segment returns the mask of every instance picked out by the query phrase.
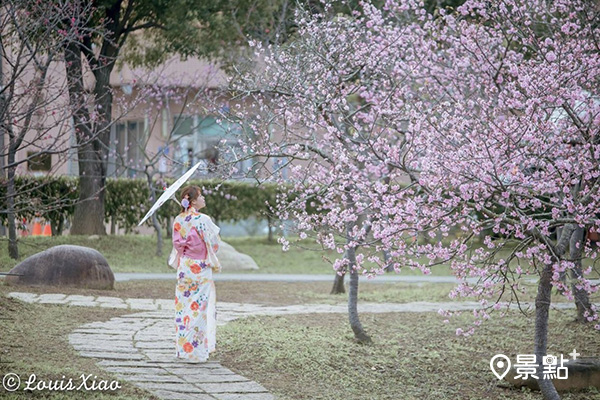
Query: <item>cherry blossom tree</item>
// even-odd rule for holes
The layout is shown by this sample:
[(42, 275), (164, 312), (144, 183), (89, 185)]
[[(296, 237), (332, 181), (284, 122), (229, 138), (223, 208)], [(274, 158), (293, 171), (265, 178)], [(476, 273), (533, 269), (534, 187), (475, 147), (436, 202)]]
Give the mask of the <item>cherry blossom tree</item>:
[[(599, 230), (599, 146), (600, 104), (598, 93), (600, 70), (598, 5), (580, 1), (506, 0), (495, 2), (469, 1), (457, 8), (429, 14), (418, 1), (388, 1), (379, 9), (366, 2), (350, 16), (299, 15), (297, 39), (283, 46), (257, 47), (257, 56), (264, 60), (261, 73), (241, 73), (232, 86), (242, 96), (251, 97), (257, 104), (256, 135), (246, 148), (255, 155), (288, 161), (295, 198), (278, 204), (281, 219), (294, 219), (301, 239), (310, 235), (325, 247), (347, 254), (334, 262), (335, 270), (378, 275), (388, 264), (398, 271), (403, 267), (418, 268), (428, 274), (440, 264), (448, 264), (461, 283), (450, 295), (479, 298), (481, 306), (474, 311), (473, 326), (456, 332), (468, 336), (497, 310), (506, 313), (512, 305), (519, 305), (527, 279), (537, 279), (534, 346), (542, 378), (541, 357), (546, 354), (548, 321), (552, 287), (576, 302), (580, 318), (600, 329), (597, 312), (588, 295), (598, 290), (587, 278), (592, 270), (587, 261), (597, 258), (597, 250), (581, 234), (586, 230)], [(550, 379), (539, 380), (545, 399), (559, 399)], [(422, 235), (442, 238), (436, 242), (419, 240)]]

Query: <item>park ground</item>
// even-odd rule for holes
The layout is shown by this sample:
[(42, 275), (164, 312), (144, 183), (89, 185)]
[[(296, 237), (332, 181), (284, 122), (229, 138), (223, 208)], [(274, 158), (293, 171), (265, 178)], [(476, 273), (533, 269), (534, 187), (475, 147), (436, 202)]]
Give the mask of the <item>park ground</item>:
[[(223, 365), (261, 384), (280, 399), (541, 399), (540, 393), (514, 389), (494, 377), (489, 370), (489, 359), (500, 352), (514, 360), (517, 354), (530, 354), (533, 347), (533, 318), (515, 312), (504, 318), (495, 317), (485, 323), (469, 338), (456, 336), (455, 330), (471, 323), (470, 312), (451, 318), (449, 322), (437, 313), (361, 313), (361, 322), (374, 341), (371, 345), (360, 344), (353, 340), (346, 314), (297, 314), (281, 316), (254, 316), (233, 321), (219, 328), (217, 337), (218, 349), (214, 358)], [(68, 333), (82, 324), (93, 321), (103, 321), (132, 311), (86, 307), (28, 304), (4, 296), (11, 291), (27, 291), (41, 293), (91, 294), (128, 298), (173, 298), (174, 284), (171, 280), (116, 282), (114, 290), (108, 292), (80, 289), (20, 287), (16, 288), (0, 284), (0, 326), (0, 373), (15, 372), (22, 376), (34, 373), (47, 379), (76, 378), (82, 373), (91, 373), (103, 379), (111, 379), (111, 374), (102, 370), (90, 359), (79, 357), (67, 340)], [(329, 296), (330, 282), (247, 282), (217, 281), (217, 301), (273, 305), (345, 303), (346, 295)], [(278, 244), (267, 244), (265, 239), (228, 239), (236, 248), (253, 256), (264, 273), (332, 273), (331, 268), (318, 252), (296, 249), (282, 254)], [(109, 237), (91, 241), (106, 256), (116, 272), (171, 272), (160, 257), (153, 256), (153, 241), (132, 235), (116, 241)], [(550, 318), (549, 353), (568, 355), (574, 348), (583, 356), (599, 356), (600, 334), (589, 327), (574, 323), (572, 310), (552, 312)], [(442, 283), (364, 283), (359, 290), (359, 302), (406, 303), (417, 301), (445, 302), (453, 285)], [(62, 242), (76, 244), (87, 243), (88, 238), (34, 238), (21, 247), (25, 256)], [(106, 399), (145, 399), (151, 397), (131, 384), (126, 384), (115, 394), (87, 393), (85, 398)], [(592, 390), (563, 394), (563, 399), (600, 399), (600, 392)], [(30, 398), (75, 399), (78, 393), (45, 393), (31, 393)], [(7, 271), (13, 262), (0, 257), (1, 271)]]

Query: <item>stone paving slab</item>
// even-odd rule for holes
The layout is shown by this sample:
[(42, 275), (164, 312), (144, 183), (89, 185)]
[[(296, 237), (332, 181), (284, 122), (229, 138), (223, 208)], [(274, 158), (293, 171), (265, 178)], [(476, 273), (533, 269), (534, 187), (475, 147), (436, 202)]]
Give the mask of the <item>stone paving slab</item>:
[(99, 349), (98, 351), (81, 351), (80, 349), (80, 354), (82, 357), (104, 359), (110, 359), (131, 360), (142, 360), (145, 358), (140, 354), (122, 353), (106, 352)]
[(83, 302), (95, 301), (95, 296), (77, 295), (70, 295), (65, 298), (70, 301)]
[(167, 400), (215, 400), (215, 397), (207, 394), (189, 393), (180, 393), (174, 392), (167, 390), (163, 390), (160, 389), (152, 391), (155, 395), (162, 399)]
[(145, 389), (149, 389), (150, 391), (157, 390), (164, 390), (173, 392), (186, 393), (198, 393), (198, 388), (194, 385), (190, 383), (183, 383), (161, 382), (135, 382), (135, 385)]
[(49, 300), (47, 301), (56, 300), (61, 300), (66, 298), (66, 295), (64, 294), (43, 294), (38, 297), (38, 301), (44, 301)]
[(273, 400), (274, 396), (269, 393), (248, 393), (244, 394), (236, 393), (216, 393), (212, 395), (219, 400)]
[(34, 293), (20, 292), (13, 292), (8, 296), (30, 303), (35, 302), (39, 300), (39, 295)]
[(112, 303), (108, 303), (108, 302), (106, 303), (100, 303), (99, 306), (105, 308), (112, 308), (123, 309), (127, 309), (130, 307), (126, 304)]
[(99, 302), (116, 303), (124, 303), (124, 301), (122, 298), (116, 297), (98, 296), (95, 300)]
[(186, 381), (194, 383), (214, 383), (237, 382), (245, 382), (250, 380), (240, 375), (234, 373), (230, 374), (221, 374), (199, 373), (194, 374), (186, 375), (181, 378)]
[(116, 374), (119, 376), (129, 381), (135, 381), (158, 382), (182, 383), (186, 382), (181, 378), (174, 375), (168, 375), (162, 374), (156, 375), (148, 374), (138, 375), (132, 374), (128, 375)]
[(238, 382), (216, 383), (199, 383), (197, 386), (204, 390), (208, 393), (239, 393), (264, 392), (268, 391), (261, 385), (257, 383), (252, 381), (246, 382)]

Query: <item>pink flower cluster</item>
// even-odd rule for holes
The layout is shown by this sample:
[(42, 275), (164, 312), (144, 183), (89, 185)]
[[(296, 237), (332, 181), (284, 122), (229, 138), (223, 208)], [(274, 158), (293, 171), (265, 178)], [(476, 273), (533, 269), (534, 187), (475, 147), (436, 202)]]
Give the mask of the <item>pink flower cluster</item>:
[[(451, 295), (479, 297), (481, 306), (475, 316), (475, 327), (489, 317), (488, 313), (517, 303), (525, 290), (524, 281), (551, 265), (553, 285), (570, 299), (576, 290), (591, 294), (599, 289), (586, 278), (592, 269), (581, 267), (572, 256), (580, 250), (585, 265), (597, 256), (596, 246), (582, 238), (566, 250), (560, 240), (563, 232), (575, 227), (600, 229), (600, 80), (599, 28), (588, 19), (584, 1), (502, 0), (496, 2), (468, 1), (455, 12), (442, 10), (437, 16), (427, 13), (417, 1), (388, 1), (381, 10), (365, 2), (359, 12), (333, 18), (300, 16), (297, 40), (284, 47), (255, 46), (258, 57), (265, 62), (260, 74), (249, 74), (233, 83), (236, 90), (253, 99), (262, 118), (254, 118), (252, 140), (247, 143), (248, 153), (274, 159), (294, 160), (289, 172), (290, 196), (282, 196), (275, 209), (281, 219), (292, 219), (299, 234), (312, 236), (327, 249), (335, 249), (341, 255), (349, 247), (360, 247), (363, 254), (352, 267), (341, 257), (333, 265), (339, 271), (353, 267), (376, 276), (389, 266), (398, 271), (403, 267), (416, 268), (428, 273), (446, 264), (462, 282)], [(589, 320), (599, 319), (595, 309), (587, 311)], [(471, 328), (458, 333), (471, 334)]]

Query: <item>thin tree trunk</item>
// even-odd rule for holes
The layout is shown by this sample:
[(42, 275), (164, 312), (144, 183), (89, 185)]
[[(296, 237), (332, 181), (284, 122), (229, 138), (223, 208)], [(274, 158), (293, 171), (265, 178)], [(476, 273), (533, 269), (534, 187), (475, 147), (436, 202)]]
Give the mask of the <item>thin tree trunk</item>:
[(552, 274), (552, 265), (544, 266), (538, 285), (538, 292), (536, 298), (535, 337), (534, 342), (536, 359), (538, 364), (537, 373), (539, 386), (545, 400), (561, 400), (557, 392), (551, 379), (543, 379), (543, 358), (546, 354), (547, 348), (548, 322), (549, 316), (549, 311), (551, 300), (551, 292), (552, 286), (551, 282)]
[[(552, 263), (545, 266), (540, 275), (538, 286), (538, 290), (535, 303), (536, 307), (534, 347), (534, 352), (536, 356), (538, 383), (545, 400), (561, 400), (558, 394), (551, 379), (543, 379), (543, 357), (546, 356), (547, 349), (549, 312), (551, 301), (552, 279), (553, 272)], [(566, 250), (572, 235), (577, 226), (570, 224), (566, 224), (561, 230), (559, 236), (557, 236), (557, 244), (551, 257), (553, 262), (559, 262)]]
[(172, 238), (171, 219), (168, 215), (166, 218), (166, 237), (171, 240)]
[[(6, 123), (6, 102), (5, 98), (4, 93), (0, 93), (0, 149), (2, 149), (2, 153), (5, 146), (5, 138), (7, 134)], [(4, 73), (3, 69), (4, 59), (4, 47), (3, 42), (0, 38), (0, 82), (4, 82)], [(5, 161), (4, 154), (0, 154), (0, 180), (2, 180), (6, 177), (5, 166)], [(0, 223), (0, 236), (4, 236), (6, 233), (6, 229), (4, 225)]]
[(358, 298), (358, 290), (359, 278), (358, 273), (355, 268), (356, 264), (356, 247), (352, 247), (347, 250), (345, 255), (349, 261), (349, 266), (348, 266), (350, 273), (349, 284), (348, 307), (350, 325), (357, 340), (362, 343), (371, 343), (371, 338), (367, 334), (361, 324), (357, 308)]
[[(18, 259), (19, 255), (17, 238), (15, 206), (14, 207), (16, 194), (15, 185), (15, 167), (9, 167), (8, 170), (7, 195), (7, 207), (8, 211), (7, 215), (8, 219), (8, 227), (9, 237), (8, 246), (9, 256), (13, 259)], [(16, 149), (13, 151), (12, 145), (9, 150), (8, 159), (9, 165), (13, 165), (15, 157)]]
[[(163, 244), (163, 240), (161, 227), (158, 221), (156, 213), (154, 213), (151, 218), (152, 218), (152, 224), (157, 234), (157, 241), (156, 256), (162, 257), (163, 253), (162, 250)], [(151, 200), (152, 205), (156, 200), (156, 191), (152, 183), (152, 176), (146, 171), (147, 181), (149, 187), (151, 195)]]
[(395, 270), (391, 262), (391, 258), (389, 252), (390, 251), (384, 250), (383, 253), (384, 260), (385, 266), (385, 272), (389, 272), (390, 273), (395, 272)]
[(571, 271), (571, 276), (573, 280), (572, 286), (577, 312), (576, 321), (583, 323), (587, 322), (587, 319), (584, 314), (591, 311), (591, 305), (587, 291), (577, 288), (577, 280), (582, 277), (582, 261), (581, 257), (583, 252), (583, 248), (585, 243), (585, 230), (581, 227), (577, 226), (572, 234), (570, 242), (570, 258), (575, 263), (574, 267)]
[(64, 228), (64, 224), (65, 220), (64, 218), (60, 218), (60, 219), (58, 222), (56, 229), (56, 236), (61, 236), (63, 232)]
[[(0, 178), (7, 177), (7, 211), (8, 243), (8, 248), (9, 256), (13, 259), (18, 259), (19, 255), (18, 249), (15, 208), (15, 197), (16, 193), (15, 186), (15, 166), (10, 166), (5, 174), (5, 164), (4, 155), (0, 155), (0, 168), (1, 174)], [(5, 135), (9, 135), (9, 140), (8, 165), (14, 165), (17, 148), (14, 143), (11, 129), (9, 125), (7, 110), (7, 100), (3, 89), (0, 95), (0, 150), (4, 151)], [(3, 66), (4, 62), (4, 45), (2, 40), (0, 40), (0, 83), (4, 82)]]
[[(358, 293), (359, 277), (358, 272), (356, 269), (356, 246), (351, 246), (345, 251), (344, 256), (348, 261), (348, 270), (350, 273), (349, 283), (348, 304), (349, 319), (350, 325), (354, 333), (356, 339), (361, 343), (370, 343), (371, 339), (362, 326), (360, 321), (357, 307), (358, 301)], [(356, 223), (349, 223), (346, 224), (346, 231), (347, 241), (348, 245), (352, 241), (351, 232)]]
[(52, 219), (50, 222), (52, 236), (58, 236), (62, 235), (62, 232), (64, 223), (64, 219), (63, 218), (60, 218), (56, 219)]
[(157, 234), (157, 242), (156, 255), (160, 257), (162, 257), (163, 253), (162, 251), (163, 247), (163, 243), (162, 230), (155, 213), (155, 214), (152, 215), (152, 223), (155, 230)]
[(345, 293), (345, 288), (344, 284), (345, 272), (341, 274), (341, 275), (337, 273), (335, 275), (333, 286), (331, 290), (330, 294), (334, 295), (337, 294), (341, 294)]
[(272, 243), (273, 241), (273, 224), (271, 216), (267, 214), (268, 232), (268, 243)]

